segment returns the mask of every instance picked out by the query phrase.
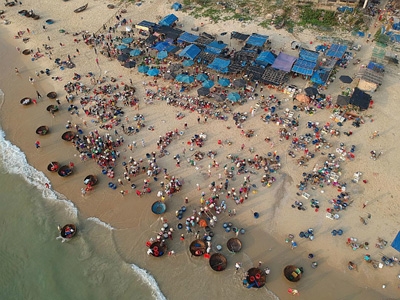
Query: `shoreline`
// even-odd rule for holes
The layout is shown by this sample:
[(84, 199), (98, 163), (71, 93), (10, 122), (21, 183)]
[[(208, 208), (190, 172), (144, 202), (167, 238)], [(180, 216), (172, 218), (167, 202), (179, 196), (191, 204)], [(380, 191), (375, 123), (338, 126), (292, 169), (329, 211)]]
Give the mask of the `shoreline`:
[[(69, 160), (73, 160), (75, 164), (77, 174), (65, 180), (56, 176), (48, 176), (52, 181), (52, 186), (58, 191), (68, 196), (69, 199), (73, 199), (74, 203), (76, 202), (79, 210), (85, 218), (92, 216), (98, 216), (100, 220), (115, 220), (109, 224), (116, 224), (117, 231), (114, 236), (114, 239), (120, 242), (116, 243), (121, 245), (122, 252), (128, 253), (132, 257), (138, 257), (146, 261), (144, 268), (148, 269), (147, 264), (153, 275), (155, 273), (157, 281), (161, 282), (160, 286), (162, 290), (168, 291), (166, 294), (172, 298), (174, 290), (174, 287), (163, 287), (163, 280), (169, 275), (156, 269), (160, 266), (156, 264), (176, 264), (175, 263), (172, 258), (168, 261), (165, 260), (160, 263), (159, 262), (149, 261), (144, 252), (144, 245), (146, 241), (154, 230), (154, 226), (159, 226), (159, 221), (154, 221), (154, 217), (149, 210), (148, 206), (155, 195), (151, 195), (145, 199), (137, 199), (136, 195), (128, 194), (128, 196), (132, 198), (122, 197), (117, 193), (111, 194), (104, 184), (102, 189), (106, 191), (102, 195), (102, 191), (96, 189), (89, 195), (82, 199), (79, 189), (72, 191), (71, 186), (82, 186), (82, 179), (86, 174), (95, 173), (103, 182), (106, 181), (98, 168), (93, 163), (89, 162), (80, 163), (75, 151), (71, 146), (67, 151), (66, 147), (63, 147), (64, 162), (68, 164)], [(46, 119), (43, 119), (45, 104), (50, 102), (46, 99), (41, 102), (33, 109), (29, 108), (30, 112), (25, 111), (21, 114), (21, 107), (17, 105), (10, 105), (7, 103), (7, 110), (11, 110), (10, 114), (22, 116), (18, 123), (10, 117), (2, 118), (2, 126), (4, 126), (7, 133), (7, 138), (14, 142), (17, 142), (18, 145), (27, 155), (29, 163), (30, 163), (39, 169), (43, 169), (48, 159), (42, 154), (45, 152), (49, 155), (58, 157), (60, 140), (59, 136), (63, 131), (64, 124), (72, 117), (59, 114), (53, 119), (50, 114)], [(35, 150), (33, 146), (34, 138), (27, 131), (24, 135), (24, 142), (19, 137), (20, 133), (19, 128), (27, 128), (42, 125), (43, 121), (44, 120), (50, 124), (52, 132), (55, 132), (55, 135), (51, 134), (42, 139), (42, 147), (39, 152), (34, 152)], [(262, 206), (261, 198), (253, 199), (242, 207), (240, 207), (237, 218), (238, 222), (250, 228), (257, 227), (253, 220), (248, 212), (252, 208), (254, 203), (261, 208)], [(191, 201), (196, 202), (198, 197), (198, 192), (194, 191), (195, 179), (200, 181), (202, 178), (204, 181), (204, 187), (202, 184), (202, 190), (206, 189), (208, 179), (202, 175), (200, 171), (196, 177), (186, 181), (181, 192), (190, 195)], [(270, 284), (267, 282), (267, 286), (275, 292), (275, 286), (277, 286), (282, 297), (285, 295), (286, 285), (279, 275), (281, 270), (275, 268), (275, 276)], [(155, 120), (168, 117), (167, 110), (172, 117), (176, 110), (174, 108), (162, 107), (161, 109), (164, 116), (160, 118), (157, 114), (152, 115), (148, 112), (154, 109), (141, 105), (140, 113), (144, 112), (149, 113), (150, 119)], [(178, 254), (175, 260), (183, 259), (183, 261), (189, 262), (197, 268), (200, 267), (196, 261), (192, 261), (186, 254), (186, 247), (178, 246), (176, 251)], [(198, 130), (190, 130), (191, 128), (196, 126), (196, 116), (192, 114), (185, 117), (184, 121), (178, 122), (174, 120), (174, 123), (182, 128), (183, 122), (186, 121), (189, 123), (189, 132), (193, 133), (200, 131)], [(265, 210), (266, 214), (263, 213), (263, 222), (267, 223), (267, 215), (271, 214), (275, 218), (277, 218), (283, 214), (283, 206), (281, 211), (272, 207), (270, 207)], [(120, 72), (119, 67), (115, 62), (110, 62), (104, 69), (109, 71), (110, 76), (119, 76)], [(47, 78), (45, 87), (39, 86), (42, 92), (51, 86), (51, 90), (61, 91), (61, 86), (66, 83), (66, 79), (61, 83), (56, 82), (52, 84), (49, 83)], [(273, 231), (277, 233), (280, 240), (284, 240), (285, 232), (291, 232), (290, 230), (286, 230), (288, 226), (283, 230), (278, 228), (278, 224), (270, 221), (269, 225), (272, 225)], [(256, 254), (246, 261), (248, 266), (258, 260), (256, 256), (263, 260), (270, 259), (267, 255), (259, 253), (258, 256)], [(210, 138), (207, 142), (207, 145), (217, 145), (216, 141), (220, 136), (209, 134)], [(137, 235), (132, 233), (126, 234), (122, 228), (138, 229), (136, 230), (143, 233)], [(341, 221), (352, 225), (358, 224), (350, 219), (347, 214), (342, 218), (346, 221)], [(140, 241), (133, 247), (127, 241), (127, 237), (131, 237), (133, 235), (133, 240)], [(142, 80), (141, 75), (136, 75), (133, 73), (129, 73), (136, 78), (135, 84), (139, 85)], [(150, 145), (155, 145), (156, 135), (149, 140), (145, 142)], [(173, 196), (173, 197), (167, 201), (180, 201), (183, 205), (183, 200), (174, 198), (182, 198), (181, 194), (178, 197)], [(260, 190), (259, 194), (264, 193), (269, 193), (274, 189), (278, 189), (274, 185), (271, 190)], [(34, 68), (32, 67), (30, 62), (26, 63), (31, 74), (34, 74)], [(218, 276), (214, 274), (209, 276), (222, 284), (221, 278), (216, 277)], [(253, 241), (250, 233), (244, 237), (245, 240), (249, 239), (249, 243), (250, 245)], [(174, 163), (162, 161), (171, 169), (174, 169)], [(289, 218), (297, 219), (299, 217), (291, 211), (289, 214)], [(97, 127), (89, 122), (88, 123), (88, 129), (84, 130), (92, 130)], [(181, 146), (175, 146), (172, 153), (176, 152), (181, 152)], [(24, 97), (22, 88), (21, 90), (15, 92), (15, 95)], [(285, 212), (287, 212), (290, 208), (288, 204), (289, 199), (286, 199)], [(241, 142), (234, 143), (235, 150), (231, 149), (235, 153)], [(311, 248), (320, 247), (322, 242), (317, 242), (317, 246), (313, 244)], [(32, 89), (26, 78), (26, 88), (30, 90)], [(153, 228), (148, 229), (149, 220), (153, 220), (150, 225), (154, 225)], [(305, 222), (302, 222), (303, 226), (298, 230), (304, 230), (308, 224), (303, 224)], [(80, 122), (80, 118), (73, 117), (73, 122)], [(162, 103), (158, 103), (153, 106), (158, 108), (164, 104)], [(321, 223), (321, 218), (314, 220), (316, 224)], [(221, 129), (224, 127), (214, 122), (215, 126)], [(302, 242), (299, 246), (304, 246), (306, 250), (309, 247)], [(190, 168), (185, 166), (187, 172), (194, 172)], [(361, 229), (353, 232), (361, 235), (362, 236)], [(114, 198), (115, 198), (113, 202), (109, 201), (110, 194)], [(187, 136), (185, 132), (184, 139), (185, 140), (190, 137), (190, 133)], [(291, 181), (295, 183), (298, 182), (298, 177)], [(225, 153), (224, 149), (218, 148), (217, 150)], [(344, 176), (350, 177), (351, 171)], [(230, 268), (232, 268), (234, 262), (230, 262)], [(87, 202), (94, 202), (94, 198), (97, 204), (89, 203)], [(256, 253), (260, 251), (249, 250), (254, 253)], [(218, 154), (217, 158), (224, 160)], [(129, 201), (133, 201), (136, 203), (125, 203)], [(222, 221), (218, 221), (218, 226), (220, 226)], [(374, 281), (372, 277), (368, 279), (372, 282)], [(373, 287), (376, 291), (379, 287), (379, 286)], [(159, 123), (156, 127), (160, 126), (164, 123)], [(171, 130), (173, 130), (175, 126), (171, 125)], [(91, 55), (88, 50), (86, 55)], [(12, 71), (14, 66), (9, 66)], [(26, 71), (21, 76), (25, 77)], [(382, 122), (381, 120), (377, 119), (376, 122)], [(324, 252), (329, 254), (329, 251), (324, 250)], [(94, 59), (90, 62), (94, 65)], [(65, 110), (66, 104), (62, 104)], [(299, 258), (300, 262), (305, 259)], [(361, 278), (360, 273), (356, 276)], [(122, 156), (129, 156), (127, 150), (127, 154)], [(359, 188), (360, 193), (364, 191)], [(238, 285), (241, 283), (236, 279)], [(328, 240), (325, 237), (321, 240)], [(35, 91), (29, 93), (33, 95)], [(141, 89), (138, 85), (138, 90), (142, 90)], [(84, 51), (80, 50), (82, 55)], [(54, 71), (56, 75), (59, 72)], [(9, 96), (6, 93), (7, 100)], [(34, 124), (33, 126), (29, 126), (29, 124)], [(374, 203), (370, 201), (369, 205)], [(172, 215), (169, 219), (173, 218), (173, 213)], [(280, 183), (278, 180), (277, 187)], [(18, 128), (10, 128), (14, 126)], [(138, 205), (140, 209), (136, 209)], [(137, 221), (131, 220), (133, 219), (137, 219)], [(268, 265), (268, 261), (264, 262)], [(382, 92), (382, 88), (379, 92), (378, 93)], [(328, 232), (325, 227), (325, 232)], [(321, 256), (326, 255), (321, 253)], [(210, 146), (213, 148), (217, 146)], [(204, 163), (201, 164), (205, 167)], [(385, 165), (381, 168), (384, 169)], [(78, 63), (78, 69), (80, 67)], [(285, 158), (288, 160), (291, 158)], [(178, 172), (176, 169), (174, 172)], [(123, 253), (121, 256), (124, 257)], [(2, 114), (4, 117), (4, 112)], [(176, 204), (172, 206), (177, 206)], [(345, 251), (350, 251), (346, 249)], [(260, 257), (265, 257), (264, 259)]]

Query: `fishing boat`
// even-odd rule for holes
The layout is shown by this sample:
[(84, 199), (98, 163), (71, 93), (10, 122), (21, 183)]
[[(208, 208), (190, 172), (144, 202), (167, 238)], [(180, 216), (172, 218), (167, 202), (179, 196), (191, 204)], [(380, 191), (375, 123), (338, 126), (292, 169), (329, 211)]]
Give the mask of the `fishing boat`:
[(293, 265), (289, 265), (284, 268), (284, 275), (286, 278), (288, 280), (292, 282), (297, 282), (301, 279), (303, 271), (302, 268), (298, 268), (298, 267)]
[(20, 103), (23, 105), (27, 105), (32, 104), (32, 99), (28, 97), (26, 97), (22, 99), (21, 98)]
[(88, 3), (74, 10), (75, 13), (79, 13), (85, 10), (86, 10), (87, 6), (88, 8)]
[(45, 135), (49, 133), (49, 127), (45, 125), (41, 126), (36, 129), (36, 134), (41, 135)]
[(210, 267), (215, 271), (217, 271), (217, 272), (225, 270), (227, 266), (227, 260), (225, 256), (219, 253), (216, 253), (212, 254), (209, 260)]
[(60, 166), (58, 162), (54, 161), (50, 163), (47, 167), (48, 171), (53, 172), (58, 172), (58, 170)]
[(250, 288), (260, 288), (264, 286), (266, 282), (266, 275), (264, 271), (258, 268), (252, 268), (247, 271), (246, 281), (245, 279), (247, 286), (245, 287)]
[(227, 241), (227, 247), (229, 251), (236, 253), (240, 251), (242, 247), (242, 245), (241, 241), (237, 238), (232, 238)]
[(60, 236), (64, 239), (68, 239), (67, 240), (72, 238), (76, 235), (77, 231), (77, 229), (75, 225), (73, 224), (67, 224), (61, 228), (59, 225)]
[(67, 165), (63, 165), (65, 166), (61, 166), (58, 170), (58, 175), (62, 177), (66, 177), (71, 175), (72, 173), (73, 172), (71, 167)]

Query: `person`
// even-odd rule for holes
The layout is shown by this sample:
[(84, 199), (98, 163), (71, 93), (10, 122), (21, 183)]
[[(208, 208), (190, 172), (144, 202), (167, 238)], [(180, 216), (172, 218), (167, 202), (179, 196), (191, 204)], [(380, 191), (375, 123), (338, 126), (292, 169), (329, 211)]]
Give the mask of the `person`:
[(32, 84), (34, 84), (34, 80), (35, 81), (32, 77), (29, 77), (29, 82)]
[(37, 140), (35, 143), (36, 150), (37, 149), (41, 148), (40, 147), (40, 141)]
[(236, 262), (235, 266), (236, 270), (235, 272), (237, 272), (241, 267), (241, 262)]
[(42, 96), (39, 92), (40, 91), (36, 91), (38, 99), (43, 97)]
[(265, 274), (268, 275), (270, 274), (270, 270), (267, 266), (264, 270)]
[(19, 70), (16, 66), (15, 68), (15, 72), (18, 76), (19, 74)]
[(258, 263), (258, 267), (261, 267), (262, 263), (262, 261), (259, 261)]

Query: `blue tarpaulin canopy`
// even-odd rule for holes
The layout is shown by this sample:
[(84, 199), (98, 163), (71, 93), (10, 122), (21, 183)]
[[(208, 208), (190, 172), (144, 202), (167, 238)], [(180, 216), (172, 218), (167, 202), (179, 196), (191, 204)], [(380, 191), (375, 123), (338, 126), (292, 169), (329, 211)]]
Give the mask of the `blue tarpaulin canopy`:
[(292, 68), (291, 70), (296, 73), (308, 76), (311, 76), (316, 65), (316, 63), (314, 62), (312, 62), (299, 58), (295, 63)]
[(280, 52), (279, 54), (272, 65), (272, 68), (286, 72), (290, 72), (294, 63), (297, 59), (297, 58), (287, 54)]
[(274, 62), (277, 56), (273, 53), (270, 51), (264, 51), (259, 54), (255, 61), (256, 64), (264, 66), (272, 65)]
[(170, 7), (176, 11), (180, 10), (182, 7), (182, 5), (180, 3), (176, 2)]
[(326, 53), (326, 56), (333, 57), (339, 59), (341, 59), (346, 51), (347, 49), (347, 45), (333, 44), (331, 46)]
[(161, 51), (157, 54), (157, 58), (159, 59), (163, 59), (167, 57), (168, 56), (168, 52), (164, 50), (162, 51)]
[(171, 26), (175, 23), (174, 22), (178, 20), (178, 17), (173, 14), (170, 14), (164, 17), (164, 18), (160, 20), (158, 24), (161, 25), (167, 26)]
[(328, 69), (320, 68), (314, 72), (311, 78), (311, 82), (312, 82), (318, 85), (325, 85), (329, 77), (331, 70), (332, 69)]
[(163, 51), (164, 50), (169, 46), (170, 46), (170, 43), (166, 42), (167, 41), (163, 41), (158, 43), (153, 47), (153, 48), (159, 51)]
[(220, 54), (223, 49), (228, 45), (224, 43), (219, 41), (212, 41), (212, 42), (207, 45), (206, 46), (206, 50), (205, 48), (204, 52), (214, 54)]
[(248, 39), (246, 42), (247, 45), (255, 46), (259, 47), (263, 47), (264, 45), (267, 41), (269, 37), (269, 36), (262, 35), (254, 33), (248, 38)]
[(391, 244), (391, 248), (392, 247), (395, 249), (400, 252), (400, 231), (399, 231), (396, 237)]
[(212, 63), (207, 66), (208, 68), (216, 70), (217, 72), (226, 73), (228, 72), (228, 67), (230, 63), (230, 60), (218, 58), (215, 58)]
[(370, 69), (375, 71), (380, 72), (384, 71), (384, 65), (371, 61), (370, 61), (367, 66), (367, 69)]
[(179, 44), (180, 43), (185, 42), (190, 43), (194, 43), (199, 37), (199, 36), (186, 32), (185, 32), (181, 34), (177, 40)]
[(299, 57), (305, 60), (312, 62), (317, 62), (318, 60), (319, 53), (318, 52), (302, 48), (299, 53)]
[(192, 60), (201, 52), (201, 50), (198, 46), (194, 45), (189, 45), (183, 49), (179, 54), (180, 57), (185, 57)]

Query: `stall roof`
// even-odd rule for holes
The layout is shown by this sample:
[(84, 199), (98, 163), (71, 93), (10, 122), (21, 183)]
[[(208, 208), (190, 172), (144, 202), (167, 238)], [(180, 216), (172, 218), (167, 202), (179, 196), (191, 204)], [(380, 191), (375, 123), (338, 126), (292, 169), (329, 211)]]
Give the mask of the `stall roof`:
[(391, 244), (391, 248), (392, 247), (398, 251), (400, 252), (400, 230), (397, 235)]
[(156, 25), (154, 28), (154, 32), (158, 33), (159, 34), (163, 34), (167, 40), (167, 38), (169, 38), (173, 40), (176, 40), (183, 32), (184, 31), (177, 28), (173, 28), (168, 26), (160, 25)]
[(249, 38), (250, 35), (241, 33), (234, 31), (231, 32), (231, 36), (230, 38), (232, 39), (236, 39), (244, 41)]
[(253, 46), (259, 47), (263, 47), (264, 45), (267, 41), (269, 37), (269, 36), (262, 35), (254, 33), (247, 39), (246, 44)]
[(327, 80), (328, 81), (330, 73), (331, 73), (332, 69), (322, 68), (318, 68), (313, 74), (311, 78), (311, 82), (312, 82), (319, 85), (326, 85)]
[(172, 26), (178, 19), (178, 17), (177, 16), (173, 14), (170, 14), (166, 16), (160, 20), (158, 24), (161, 25), (168, 26)]
[(357, 106), (362, 110), (368, 109), (370, 103), (371, 97), (370, 95), (364, 92), (358, 88), (356, 87), (350, 99), (349, 103), (355, 106)]
[(294, 63), (297, 59), (296, 57), (280, 52), (279, 54), (272, 65), (272, 68), (280, 70), (287, 72), (290, 72)]
[(216, 70), (218, 72), (224, 73), (228, 73), (228, 66), (229, 66), (231, 61), (226, 59), (222, 59), (217, 57), (217, 58), (214, 59), (212, 63), (207, 66), (208, 68)]
[(159, 51), (162, 51), (166, 49), (166, 48), (171, 44), (165, 41), (160, 41), (162, 42), (158, 42), (153, 48)]
[(158, 24), (148, 21), (144, 20), (139, 23), (135, 25), (136, 28), (140, 30), (149, 30), (157, 25)]
[(371, 61), (370, 61), (367, 66), (367, 69), (370, 69), (377, 72), (383, 72), (384, 70), (384, 65)]
[(288, 77), (286, 72), (272, 68), (273, 67), (267, 67), (264, 72), (262, 76), (262, 78), (263, 82), (276, 85), (280, 85), (288, 81)]
[(189, 45), (183, 49), (179, 54), (180, 57), (185, 57), (193, 60), (201, 51), (201, 49), (195, 45)]
[(270, 51), (262, 51), (258, 56), (255, 61), (256, 64), (265, 66), (273, 64), (277, 56), (278, 55), (276, 55)]
[(191, 43), (195, 42), (199, 37), (198, 35), (195, 35), (187, 32), (183, 32), (180, 36), (177, 41), (180, 43), (184, 42)]
[(313, 62), (317, 62), (318, 60), (319, 53), (315, 51), (310, 50), (302, 48), (301, 48), (299, 53), (299, 57), (307, 61)]
[(333, 57), (339, 59), (341, 59), (346, 51), (347, 49), (347, 45), (336, 44), (332, 44), (328, 50), (327, 49), (326, 56)]
[(363, 68), (365, 69), (360, 69), (359, 73), (356, 76), (368, 82), (374, 83), (380, 85), (383, 83), (384, 75), (384, 73), (382, 72), (378, 72), (368, 68)]
[(316, 66), (316, 62), (307, 61), (307, 60), (300, 58), (299, 57), (291, 69), (292, 71), (303, 75), (310, 76), (313, 74), (314, 69)]
[(170, 7), (176, 11), (180, 10), (181, 8), (182, 10), (182, 4), (178, 2), (176, 2)]
[(212, 41), (212, 42), (207, 45), (206, 44), (205, 52), (207, 53), (220, 54), (223, 49), (228, 45), (226, 44), (221, 41)]

